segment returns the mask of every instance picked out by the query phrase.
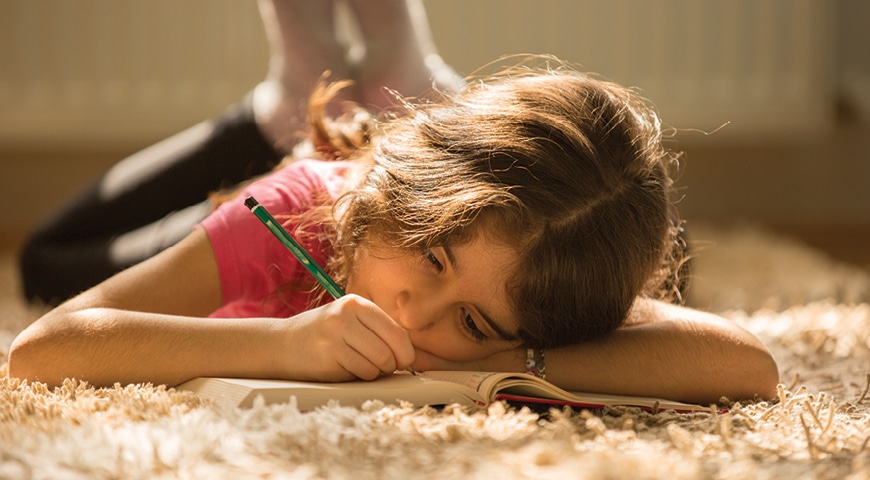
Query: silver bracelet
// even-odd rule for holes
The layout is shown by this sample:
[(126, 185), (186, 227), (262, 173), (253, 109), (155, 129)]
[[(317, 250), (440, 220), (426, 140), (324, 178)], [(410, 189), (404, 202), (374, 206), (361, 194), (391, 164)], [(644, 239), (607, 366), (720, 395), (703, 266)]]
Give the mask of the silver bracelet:
[(527, 357), (525, 365), (527, 374), (535, 376), (545, 380), (546, 376), (546, 367), (544, 359), (544, 349), (538, 349), (539, 354), (537, 356), (534, 348), (527, 348)]

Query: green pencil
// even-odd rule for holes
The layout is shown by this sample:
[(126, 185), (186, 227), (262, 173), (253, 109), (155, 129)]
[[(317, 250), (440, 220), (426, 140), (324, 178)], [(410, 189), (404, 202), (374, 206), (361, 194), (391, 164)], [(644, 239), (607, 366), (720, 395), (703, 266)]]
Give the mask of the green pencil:
[(287, 247), (294, 256), (335, 299), (339, 298), (345, 295), (343, 291), (337, 284), (316, 262), (311, 256), (277, 221), (252, 195), (245, 200), (245, 204), (275, 236), (283, 245)]
[[(335, 300), (345, 295), (345, 293), (338, 285), (316, 262), (311, 256), (281, 225), (253, 196), (248, 196), (244, 203), (261, 221), (274, 235), (332, 296)], [(409, 366), (407, 369), (412, 375), (417, 375)]]

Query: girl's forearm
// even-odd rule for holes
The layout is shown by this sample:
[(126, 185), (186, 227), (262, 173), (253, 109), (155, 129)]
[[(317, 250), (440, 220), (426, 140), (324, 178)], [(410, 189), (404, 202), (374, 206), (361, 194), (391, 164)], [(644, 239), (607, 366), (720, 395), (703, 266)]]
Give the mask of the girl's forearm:
[[(659, 397), (705, 404), (719, 401), (723, 396), (733, 400), (753, 398), (773, 398), (779, 378), (777, 366), (769, 351), (752, 335), (722, 318), (693, 310), (661, 304), (655, 304), (641, 314), (645, 317), (632, 325), (620, 329), (604, 339), (579, 345), (545, 351), (546, 379), (566, 390)], [(524, 372), (525, 350), (519, 349), (493, 356), (478, 368)]]
[(686, 326), (658, 323), (619, 330), (606, 339), (578, 346), (554, 350), (546, 353), (547, 379), (565, 389), (592, 391), (619, 394), (660, 397), (704, 404), (718, 402), (723, 396), (733, 400), (758, 398), (773, 399), (779, 378), (777, 367), (769, 353), (762, 347), (735, 339), (722, 337), (718, 329), (707, 330), (693, 324), (687, 332)]
[(156, 384), (176, 385), (197, 376), (270, 376), (277, 365), (266, 355), (274, 350), (269, 344), (284, 337), (273, 334), (280, 319), (228, 319), (194, 318), (117, 310), (105, 308), (91, 308), (42, 319), (15, 340), (10, 351), (9, 376), (42, 382), (54, 387), (70, 376), (98, 386), (149, 382)]

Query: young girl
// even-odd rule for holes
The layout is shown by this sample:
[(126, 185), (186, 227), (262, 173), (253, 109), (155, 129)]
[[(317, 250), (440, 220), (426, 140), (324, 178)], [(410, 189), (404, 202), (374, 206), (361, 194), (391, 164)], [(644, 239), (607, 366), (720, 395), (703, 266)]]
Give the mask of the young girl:
[[(321, 157), (340, 157), (341, 161), (298, 160), (251, 184), (225, 202), (180, 243), (90, 289), (46, 314), (15, 339), (9, 358), (10, 376), (56, 385), (69, 376), (99, 384), (146, 382), (174, 385), (198, 376), (262, 377), (328, 381), (375, 378), (398, 369), (468, 369), (524, 372), (531, 357), (535, 372), (565, 389), (656, 396), (698, 402), (773, 396), (779, 373), (771, 355), (754, 336), (721, 318), (668, 303), (675, 295), (679, 227), (670, 198), (672, 154), (662, 146), (659, 120), (652, 109), (629, 90), (562, 67), (556, 68), (517, 68), (504, 75), (474, 82), (440, 102), (405, 106), (407, 111), (372, 131), (316, 121)], [(332, 302), (319, 293), (312, 278), (243, 204), (250, 194), (280, 219), (349, 294)], [(312, 107), (334, 94), (335, 88), (317, 92)]]

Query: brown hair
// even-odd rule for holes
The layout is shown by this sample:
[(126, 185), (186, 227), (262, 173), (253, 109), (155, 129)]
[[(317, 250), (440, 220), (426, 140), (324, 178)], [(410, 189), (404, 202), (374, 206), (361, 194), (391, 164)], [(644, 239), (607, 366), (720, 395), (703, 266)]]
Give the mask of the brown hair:
[(516, 249), (518, 262), (506, 287), (519, 322), (521, 338), (532, 347), (554, 347), (602, 337), (622, 324), (638, 295), (673, 297), (679, 251), (679, 224), (671, 199), (672, 182), (669, 171), (677, 156), (663, 146), (660, 122), (653, 108), (631, 90), (560, 65), (556, 68), (521, 68), (484, 80), (471, 82), (464, 90), (437, 103), (405, 106), (405, 112), (380, 126), (381, 132), (373, 136), (371, 150), (362, 150), (366, 165), (364, 179), (336, 203), (336, 252), (331, 268), (343, 282), (351, 275), (353, 252), (365, 241), (377, 240), (395, 247), (417, 249), (466, 241), (481, 232)]

